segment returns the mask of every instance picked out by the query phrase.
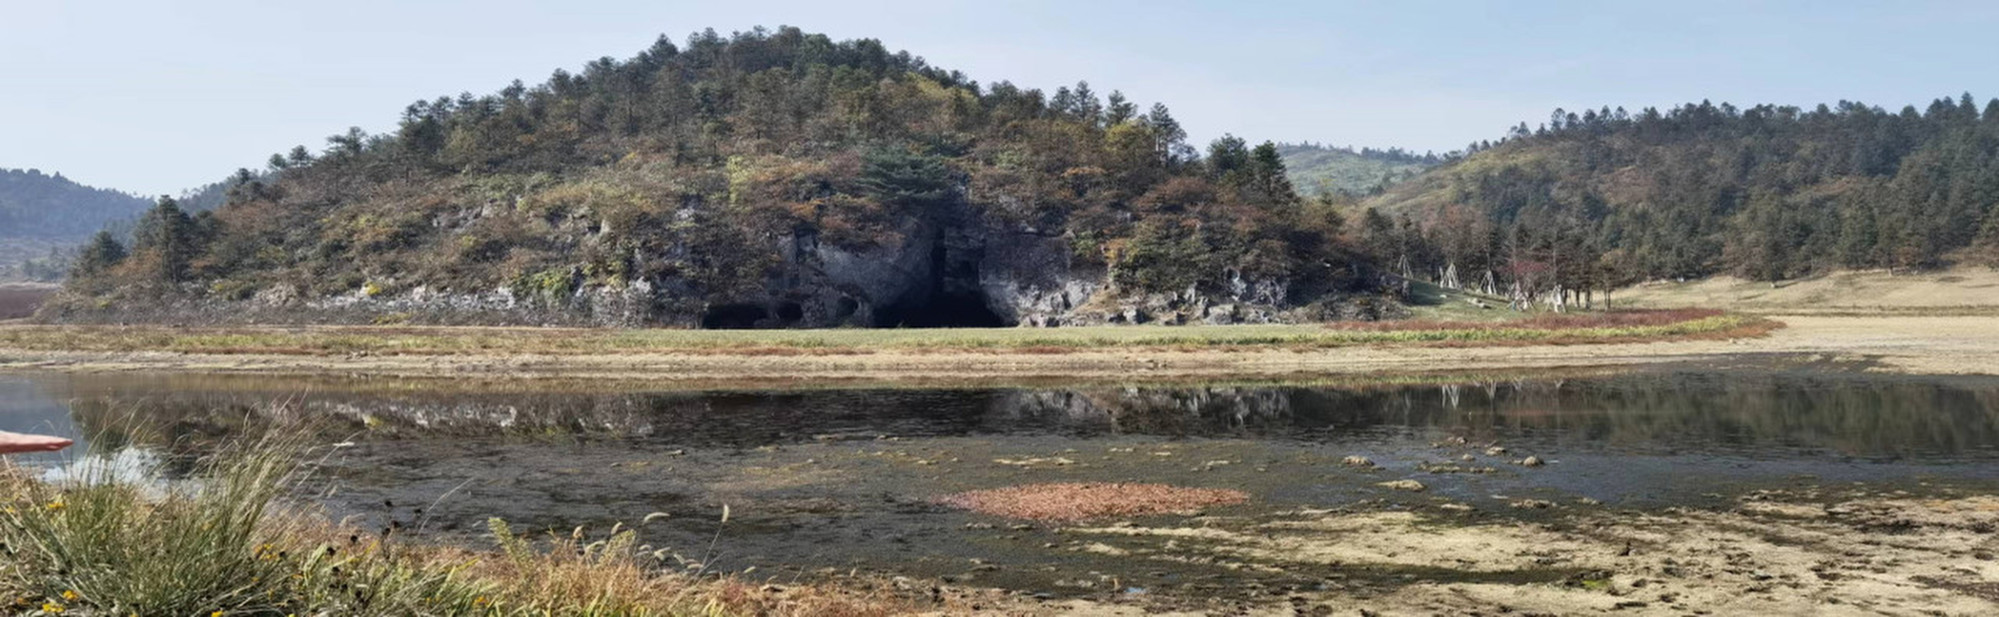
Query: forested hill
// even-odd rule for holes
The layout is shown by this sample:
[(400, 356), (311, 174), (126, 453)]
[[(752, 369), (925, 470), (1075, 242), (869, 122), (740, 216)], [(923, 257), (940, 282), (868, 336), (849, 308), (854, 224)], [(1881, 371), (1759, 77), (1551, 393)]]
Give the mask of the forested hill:
[(213, 216), (192, 217), (179, 204), (163, 203), (145, 216), (130, 247), (100, 242), (82, 256), (65, 301), (44, 312), (48, 319), (141, 318), (157, 308), (173, 319), (669, 324), (727, 327), (1055, 324), (1113, 321), (1275, 321), (1368, 311), (1366, 266), (1342, 246), (1332, 206), (1295, 195), (1275, 146), (1222, 138), (1200, 157), (1164, 104), (1147, 107), (1083, 83), (1049, 93), (1004, 82), (981, 84), (869, 39), (840, 42), (788, 28), (723, 36), (704, 31), (680, 46), (665, 39), (628, 60), (602, 59), (540, 83), (414, 103), (393, 134), (340, 133), (319, 153), (303, 147), (272, 157), (266, 173), (243, 171)]
[(1377, 193), (1389, 186), (1412, 177), (1443, 162), (1443, 158), (1433, 154), (1420, 155), (1397, 149), (1380, 150), (1369, 148), (1336, 147), (1307, 142), (1295, 144), (1279, 143), (1277, 149), (1287, 168), (1289, 178), (1302, 194), (1323, 195), (1333, 193), (1361, 196)]
[(61, 241), (73, 241), (86, 237), (102, 228), (107, 222), (134, 217), (151, 205), (150, 201), (121, 192), (81, 185), (59, 174), (49, 175), (37, 170), (0, 169), (0, 241), (10, 238)]
[(1959, 261), (1990, 261), (1999, 249), (1999, 100), (1980, 107), (1969, 94), (1895, 112), (1850, 101), (1808, 109), (1764, 105), (1745, 109), (1705, 102), (1659, 111), (1591, 110), (1580, 114), (1557, 110), (1547, 125), (1531, 130), (1523, 123), (1501, 142), (1476, 145), (1468, 154), (1369, 201), (1384, 228), (1407, 216), (1406, 251), (1421, 272), (1454, 264), (1463, 269), (1549, 273), (1571, 290), (1668, 277), (1699, 277), (1726, 272), (1768, 281), (1837, 268), (1928, 267)]

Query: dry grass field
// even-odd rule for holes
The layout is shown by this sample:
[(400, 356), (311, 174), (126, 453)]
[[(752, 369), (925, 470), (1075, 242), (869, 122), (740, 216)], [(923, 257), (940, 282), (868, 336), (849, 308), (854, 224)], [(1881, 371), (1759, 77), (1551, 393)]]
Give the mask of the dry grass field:
[(1979, 267), (1963, 267), (1948, 270), (1892, 274), (1882, 270), (1840, 272), (1809, 278), (1775, 283), (1751, 281), (1726, 276), (1685, 282), (1653, 282), (1619, 290), (1612, 297), (1619, 307), (1650, 308), (1702, 307), (1742, 312), (1793, 314), (1999, 314), (1999, 270)]
[(39, 305), (57, 290), (54, 286), (27, 284), (0, 284), (0, 320), (20, 319), (32, 315)]

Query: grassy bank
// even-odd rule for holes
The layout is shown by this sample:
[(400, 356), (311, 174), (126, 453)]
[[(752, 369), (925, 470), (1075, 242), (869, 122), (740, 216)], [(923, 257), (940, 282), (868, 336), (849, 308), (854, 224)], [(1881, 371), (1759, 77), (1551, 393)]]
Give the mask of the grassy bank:
[(302, 477), (288, 446), (261, 443), (206, 465), (202, 481), (169, 490), (100, 471), (53, 483), (31, 479), (18, 470), (0, 469), (0, 603), (12, 604), (0, 612), (27, 615), (441, 615), (520, 616), (537, 615), (877, 615), (903, 612), (897, 602), (861, 591), (800, 585), (760, 586), (744, 581), (665, 569), (666, 559), (637, 544), (634, 533), (619, 527), (593, 536), (583, 531), (544, 539), (516, 534), (499, 521), (493, 523), (494, 552), (476, 552), (399, 541), (396, 526), (382, 530), (347, 530), (288, 504)]
[(823, 354), (865, 354), (884, 350), (901, 351), (1050, 353), (1109, 348), (1163, 349), (1322, 348), (1368, 345), (1497, 345), (1626, 342), (1683, 338), (1755, 336), (1777, 326), (1759, 318), (1708, 311), (1667, 311), (1489, 322), (1384, 322), (1376, 324), (1196, 326), (1118, 326), (1062, 328), (769, 330), (638, 330), (546, 328), (390, 327), (320, 327), (14, 326), (0, 327), (0, 350), (121, 352), (161, 351), (209, 354), (335, 355), (355, 353), (429, 355), (482, 354), (603, 354), (642, 353), (774, 355)]

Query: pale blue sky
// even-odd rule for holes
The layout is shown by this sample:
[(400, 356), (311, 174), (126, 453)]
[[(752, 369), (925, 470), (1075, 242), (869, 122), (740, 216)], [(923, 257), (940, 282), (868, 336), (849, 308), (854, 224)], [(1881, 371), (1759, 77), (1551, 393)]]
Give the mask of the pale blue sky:
[(300, 142), (320, 150), (324, 137), (350, 126), (389, 130), (405, 104), (442, 95), (496, 90), (517, 77), (532, 83), (600, 56), (630, 57), (663, 33), (678, 41), (706, 26), (722, 32), (788, 24), (840, 38), (871, 37), (987, 83), (1004, 79), (1045, 90), (1087, 78), (1100, 93), (1119, 88), (1138, 102), (1166, 102), (1198, 141), (1232, 132), (1243, 137), (1444, 151), (1500, 134), (1518, 121), (1540, 122), (1553, 107), (1660, 106), (1694, 100), (1807, 105), (1849, 98), (1894, 108), (1971, 90), (1982, 101), (1999, 93), (1999, 2), (1250, 2), (1089, 2), (521, 0), (354, 0), (307, 2), (260, 0), (0, 0), (0, 166), (60, 171), (81, 182), (153, 195), (216, 180)]

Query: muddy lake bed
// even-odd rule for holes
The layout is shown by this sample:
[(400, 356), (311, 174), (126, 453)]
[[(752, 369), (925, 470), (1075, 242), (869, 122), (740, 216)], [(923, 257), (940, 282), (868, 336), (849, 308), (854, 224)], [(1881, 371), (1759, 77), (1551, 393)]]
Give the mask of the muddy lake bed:
[[(1669, 365), (1587, 375), (1445, 376), (1331, 384), (1170, 385), (941, 389), (677, 390), (523, 382), (484, 385), (413, 380), (159, 374), (0, 374), (0, 430), (36, 430), (145, 448), (174, 457), (231, 434), (287, 422), (309, 426), (329, 444), (310, 496), (330, 514), (364, 528), (484, 548), (487, 518), (504, 518), (516, 528), (603, 535), (616, 524), (635, 526), (666, 567), (741, 575), (780, 583), (857, 573), (1001, 589), (1053, 599), (1246, 599), (1334, 589), (1367, 595), (1415, 584), (1558, 584), (1594, 576), (1586, 563), (1547, 557), (1458, 569), (1381, 547), (1330, 549), (1295, 538), (1348, 534), (1340, 524), (1373, 524), (1408, 535), (1476, 525), (1527, 525), (1560, 538), (1604, 517), (1737, 509), (1756, 495), (1782, 493), (1803, 504), (1856, 492), (1916, 497), (1999, 495), (1999, 378), (1902, 376), (1765, 367)], [(1063, 523), (1007, 519), (953, 509), (939, 501), (956, 492), (1055, 482), (1141, 482), (1244, 491), (1249, 501), (1190, 512)], [(1530, 553), (1533, 549), (1474, 542), (1460, 549)], [(125, 421), (148, 427), (150, 438), (129, 437)]]

